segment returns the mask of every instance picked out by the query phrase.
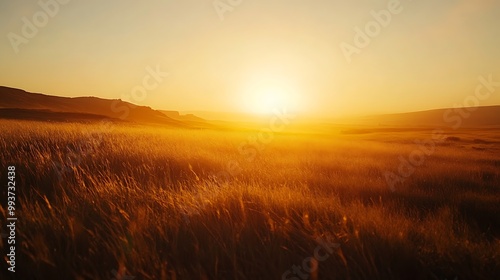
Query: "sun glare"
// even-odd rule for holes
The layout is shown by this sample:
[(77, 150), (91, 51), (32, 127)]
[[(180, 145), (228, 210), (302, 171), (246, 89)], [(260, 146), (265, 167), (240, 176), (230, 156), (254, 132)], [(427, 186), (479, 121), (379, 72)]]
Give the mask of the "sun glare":
[(265, 114), (272, 113), (274, 109), (279, 109), (287, 106), (289, 95), (290, 94), (286, 89), (276, 86), (270, 86), (259, 89), (255, 92), (255, 99), (252, 105), (254, 113), (261, 114)]
[(298, 109), (298, 100), (299, 98), (297, 89), (292, 86), (291, 83), (287, 83), (283, 81), (273, 80), (254, 84), (253, 84), (247, 88), (242, 99), (246, 111), (255, 114), (264, 115), (271, 114), (276, 110), (281, 110), (286, 108), (288, 110), (294, 110)]

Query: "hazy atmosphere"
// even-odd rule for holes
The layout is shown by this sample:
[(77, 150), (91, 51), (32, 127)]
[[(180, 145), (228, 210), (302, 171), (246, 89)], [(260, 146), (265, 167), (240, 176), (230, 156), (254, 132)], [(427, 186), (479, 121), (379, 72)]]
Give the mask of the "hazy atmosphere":
[(13, 0), (0, 2), (0, 194), (0, 279), (151, 280), (268, 280), (378, 280), (433, 280), (499, 279), (500, 265), (500, 0), (315, 0), (113, 0)]
[[(240, 111), (256, 113), (269, 113), (271, 107), (286, 107), (290, 110), (310, 115), (333, 116), (411, 111), (454, 106), (475, 90), (479, 76), (498, 72), (500, 63), (500, 39), (498, 31), (500, 24), (500, 2), (492, 0), (396, 1), (321, 1), (286, 0), (266, 1), (232, 1), (232, 6), (223, 1), (192, 0), (174, 1), (165, 0), (139, 1), (60, 1), (52, 16), (35, 16), (41, 6), (35, 1), (3, 1), (0, 5), (0, 33), (5, 35), (0, 44), (0, 84), (32, 91), (63, 96), (94, 96), (129, 101), (159, 109), (226, 111)], [(148, 67), (169, 74), (145, 94), (134, 93), (135, 87), (141, 84)], [(500, 95), (496, 95), (480, 105), (500, 104)], [(380, 23), (373, 25), (373, 19), (378, 19)], [(390, 11), (389, 17), (382, 11)]]

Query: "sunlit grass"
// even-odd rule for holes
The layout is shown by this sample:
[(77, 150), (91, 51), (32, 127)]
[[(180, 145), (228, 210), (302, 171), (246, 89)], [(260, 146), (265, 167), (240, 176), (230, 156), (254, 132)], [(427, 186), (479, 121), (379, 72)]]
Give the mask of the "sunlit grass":
[[(469, 279), (490, 278), (500, 271), (500, 248), (499, 193), (500, 171), (499, 134), (489, 131), (480, 136), (476, 133), (460, 135), (458, 141), (443, 142), (409, 178), (392, 192), (385, 181), (384, 172), (398, 170), (398, 156), (406, 156), (416, 148), (412, 140), (429, 137), (425, 132), (402, 132), (391, 138), (388, 134), (348, 135), (279, 134), (253, 158), (241, 154), (237, 148), (252, 134), (246, 131), (185, 130), (123, 125), (89, 136), (88, 131), (96, 131), (96, 124), (68, 124), (1, 121), (2, 131), (0, 139), (2, 169), (11, 164), (16, 165), (18, 198), (22, 208), (18, 211), (20, 244), (19, 275), (42, 275), (47, 278), (111, 279), (113, 269), (141, 279), (281, 279), (283, 273), (312, 255), (319, 236), (341, 245), (327, 260), (318, 263), (318, 279), (445, 279)], [(227, 170), (230, 162), (238, 164), (238, 171), (229, 177), (217, 175)], [(54, 166), (68, 167), (61, 175)], [(8, 246), (3, 239), (0, 247)]]

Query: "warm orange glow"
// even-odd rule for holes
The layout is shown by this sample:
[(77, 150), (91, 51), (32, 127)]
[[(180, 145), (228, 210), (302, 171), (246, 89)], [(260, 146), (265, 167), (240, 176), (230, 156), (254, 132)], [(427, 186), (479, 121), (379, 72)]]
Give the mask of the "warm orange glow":
[[(147, 3), (125, 0), (118, 5), (112, 2), (99, 3), (98, 9), (93, 1), (70, 1), (66, 4), (60, 4), (56, 13), (39, 26), (44, 11), (37, 2), (15, 3), (0, 10), (0, 32), (6, 40), (0, 46), (0, 85), (60, 96), (94, 96), (122, 100), (163, 110), (268, 113), (276, 106), (323, 117), (411, 111), (449, 107), (473, 92), (478, 76), (493, 75), (497, 81), (500, 41), (498, 37), (500, 2), (488, 0), (468, 1), (440, 1), (431, 4), (420, 1), (364, 1), (358, 2), (324, 1), (314, 4), (302, 1), (268, 3), (270, 1), (220, 1), (230, 5), (214, 7), (210, 1), (153, 1)], [(158, 80), (145, 78), (156, 68), (171, 75)], [(483, 106), (500, 104), (500, 95), (496, 94), (479, 104)], [(35, 25), (34, 29), (27, 25), (23, 18)], [(347, 52), (354, 51), (349, 59), (345, 58)], [(24, 41), (14, 36), (25, 36)], [(143, 86), (146, 79), (150, 86)], [(138, 90), (142, 85), (146, 92)]]

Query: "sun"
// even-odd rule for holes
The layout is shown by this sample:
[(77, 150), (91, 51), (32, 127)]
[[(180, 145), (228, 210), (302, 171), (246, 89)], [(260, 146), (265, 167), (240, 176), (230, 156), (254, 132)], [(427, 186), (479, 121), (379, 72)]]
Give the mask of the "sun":
[(264, 115), (272, 114), (276, 111), (280, 111), (284, 109), (296, 109), (298, 105), (298, 94), (296, 89), (291, 84), (280, 81), (273, 80), (254, 84), (247, 88), (243, 99), (245, 110), (253, 114)]
[(287, 106), (288, 100), (290, 93), (284, 88), (274, 85), (271, 85), (255, 90), (253, 104), (249, 104), (252, 108), (252, 112), (259, 114), (265, 114), (272, 113), (274, 109), (279, 109)]

